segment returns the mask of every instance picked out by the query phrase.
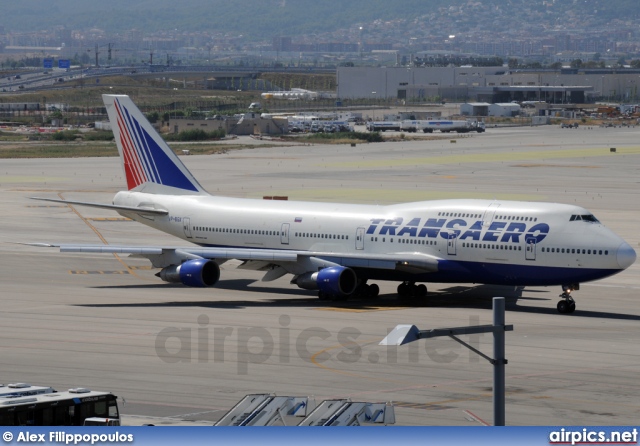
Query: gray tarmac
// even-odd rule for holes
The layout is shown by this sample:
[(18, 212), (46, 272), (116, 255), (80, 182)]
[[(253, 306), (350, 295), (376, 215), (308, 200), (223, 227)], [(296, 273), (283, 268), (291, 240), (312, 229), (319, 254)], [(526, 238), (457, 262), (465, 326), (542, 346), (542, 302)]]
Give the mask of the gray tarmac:
[[(54, 249), (14, 244), (26, 242), (175, 245), (181, 242), (135, 222), (124, 221), (112, 212), (29, 200), (33, 196), (107, 202), (125, 185), (119, 160), (112, 158), (1, 160), (0, 165), (0, 287), (0, 352), (0, 382), (26, 382), (64, 389), (79, 386), (114, 392), (126, 401), (120, 407), (128, 424), (211, 424), (248, 393), (313, 396), (318, 400), (345, 396), (355, 401), (393, 401), (399, 425), (475, 425), (492, 422), (492, 365), (451, 340), (433, 338), (395, 349), (377, 345), (396, 324), (412, 323), (423, 329), (492, 323), (492, 297), (506, 297), (506, 320), (515, 330), (506, 334), (506, 420), (508, 425), (636, 425), (640, 412), (640, 267), (637, 263), (622, 274), (582, 286), (575, 294), (578, 309), (570, 316), (555, 312), (560, 287), (505, 288), (470, 284), (428, 284), (430, 295), (418, 308), (396, 302), (396, 283), (380, 282), (381, 299), (333, 304), (318, 301), (316, 294), (290, 285), (287, 278), (267, 283), (258, 281), (262, 274), (235, 269), (239, 262), (224, 263), (220, 285), (210, 289), (192, 289), (160, 282), (144, 259), (88, 254), (63, 254)], [(287, 196), (292, 200), (327, 201), (382, 204), (442, 198), (491, 198), (574, 203), (590, 209), (600, 220), (640, 251), (639, 220), (640, 128), (582, 128), (570, 130), (547, 126), (488, 130), (483, 134), (445, 136), (439, 139), (344, 146), (323, 145), (249, 149), (208, 156), (183, 156), (183, 161), (210, 193), (238, 197)], [(493, 352), (491, 335), (462, 338), (490, 356)]]

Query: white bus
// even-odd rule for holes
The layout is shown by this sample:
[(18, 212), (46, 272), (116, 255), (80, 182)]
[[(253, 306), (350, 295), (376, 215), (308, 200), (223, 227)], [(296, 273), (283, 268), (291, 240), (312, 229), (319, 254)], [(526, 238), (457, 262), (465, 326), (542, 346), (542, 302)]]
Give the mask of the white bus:
[(0, 383), (0, 397), (11, 396), (28, 396), (42, 394), (54, 393), (56, 391), (51, 387), (37, 386), (33, 386), (29, 384), (25, 383), (14, 383), (5, 385)]
[(9, 395), (0, 397), (0, 425), (5, 426), (83, 426), (87, 419), (101, 418), (109, 420), (109, 425), (119, 425), (119, 414), (116, 396), (108, 392), (92, 391), (83, 387), (62, 392), (56, 392), (23, 396), (19, 395)]

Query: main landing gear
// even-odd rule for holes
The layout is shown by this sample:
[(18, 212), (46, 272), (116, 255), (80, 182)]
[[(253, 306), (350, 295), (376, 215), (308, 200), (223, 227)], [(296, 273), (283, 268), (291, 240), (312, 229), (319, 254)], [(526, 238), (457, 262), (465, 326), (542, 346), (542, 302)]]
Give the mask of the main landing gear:
[(398, 285), (397, 291), (400, 299), (406, 301), (422, 298), (426, 297), (427, 293), (427, 287), (423, 284), (417, 285), (413, 282), (406, 281)]
[(365, 280), (357, 286), (354, 292), (349, 295), (334, 295), (319, 291), (318, 294), (319, 299), (323, 301), (345, 301), (350, 298), (363, 299), (374, 299), (378, 298), (380, 290), (378, 284), (367, 284)]
[(579, 284), (572, 284), (568, 285), (563, 285), (562, 287), (563, 293), (558, 296), (563, 299), (557, 303), (557, 308), (558, 312), (562, 314), (569, 314), (574, 312), (576, 308), (576, 304), (574, 300), (571, 295), (571, 292), (575, 290), (579, 290)]
[(378, 284), (370, 284), (362, 283), (356, 290), (353, 294), (355, 297), (359, 297), (365, 299), (376, 299), (379, 295), (380, 290)]

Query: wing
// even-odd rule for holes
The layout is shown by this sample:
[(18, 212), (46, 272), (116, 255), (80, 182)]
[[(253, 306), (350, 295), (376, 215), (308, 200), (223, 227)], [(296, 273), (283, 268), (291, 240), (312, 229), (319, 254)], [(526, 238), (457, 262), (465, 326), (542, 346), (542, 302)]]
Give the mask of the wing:
[(410, 252), (387, 254), (334, 253), (330, 252), (240, 248), (204, 247), (162, 247), (140, 246), (84, 245), (63, 245), (32, 243), (31, 246), (52, 247), (59, 247), (61, 252), (104, 253), (125, 254), (149, 259), (154, 267), (163, 268), (172, 265), (178, 265), (187, 260), (200, 259), (211, 259), (221, 263), (227, 260), (236, 259), (244, 262), (240, 268), (258, 270), (271, 270), (274, 265), (284, 268), (284, 273), (280, 275), (274, 274), (265, 276), (265, 280), (272, 280), (286, 273), (297, 274), (317, 270), (322, 267), (339, 265), (353, 268), (397, 270), (416, 274), (434, 272), (438, 271), (438, 265), (443, 259), (422, 253)]

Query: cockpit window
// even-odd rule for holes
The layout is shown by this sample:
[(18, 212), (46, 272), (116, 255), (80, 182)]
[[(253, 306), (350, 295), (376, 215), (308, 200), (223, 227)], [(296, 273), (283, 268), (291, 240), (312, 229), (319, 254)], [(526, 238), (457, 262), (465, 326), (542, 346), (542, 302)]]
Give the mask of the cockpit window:
[(588, 215), (572, 215), (570, 219), (570, 221), (585, 221), (595, 223), (599, 223), (599, 222), (596, 218), (596, 217), (591, 214), (586, 214)]

